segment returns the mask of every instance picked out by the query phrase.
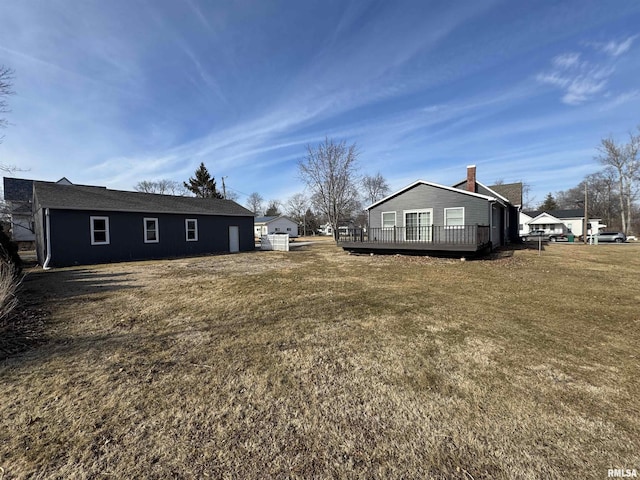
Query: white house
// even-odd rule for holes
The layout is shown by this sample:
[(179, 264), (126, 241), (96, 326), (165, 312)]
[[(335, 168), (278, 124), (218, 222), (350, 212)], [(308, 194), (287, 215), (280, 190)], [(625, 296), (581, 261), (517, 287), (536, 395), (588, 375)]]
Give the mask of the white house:
[(293, 238), (298, 237), (298, 224), (286, 216), (274, 216), (256, 217), (254, 223), (254, 233), (257, 238), (267, 234), (286, 233)]
[[(543, 230), (549, 234), (563, 234), (572, 233), (577, 236), (583, 235), (584, 213), (584, 209), (574, 209), (572, 210), (527, 211), (529, 212), (519, 212), (519, 231), (520, 235), (526, 235), (532, 230)], [(600, 218), (595, 218), (589, 219), (591, 233), (607, 226), (600, 223)]]
[(319, 234), (328, 236), (332, 236), (333, 234), (333, 229), (331, 224), (330, 223), (326, 223), (326, 224), (321, 225), (318, 229)]

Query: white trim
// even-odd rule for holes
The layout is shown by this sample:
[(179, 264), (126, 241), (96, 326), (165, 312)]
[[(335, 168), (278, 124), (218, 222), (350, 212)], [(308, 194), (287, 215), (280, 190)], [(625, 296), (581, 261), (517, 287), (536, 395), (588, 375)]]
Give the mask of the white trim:
[(391, 214), (391, 212), (394, 216), (393, 225), (394, 227), (397, 226), (397, 212), (395, 211), (388, 211), (384, 212), (381, 212), (381, 229), (388, 228), (390, 227), (385, 227), (384, 222), (384, 215), (387, 214)]
[(443, 189), (448, 191), (452, 191), (460, 194), (472, 196), (477, 198), (481, 198), (490, 201), (496, 201), (496, 198), (485, 195), (451, 187), (422, 180), (417, 180), (417, 181), (386, 197), (372, 204), (365, 209), (368, 210), (416, 186), (421, 184), (424, 185)]
[[(186, 218), (185, 221), (185, 238), (187, 242), (197, 242), (198, 240), (198, 220), (196, 219), (190, 218)], [(190, 230), (192, 230), (195, 234), (195, 238), (190, 239), (189, 234)], [(193, 229), (189, 228), (189, 222), (195, 222), (195, 225)]]
[[(444, 228), (447, 229), (464, 228), (465, 222), (465, 207), (447, 207), (445, 208), (444, 209)], [(460, 225), (448, 225), (447, 222), (447, 211), (450, 210), (459, 210), (461, 209), (462, 211), (462, 224)]]
[(428, 230), (428, 238), (426, 239), (408, 240), (407, 237), (406, 214), (415, 213), (419, 214), (420, 213), (429, 213), (429, 222), (426, 226), (430, 227), (433, 226), (433, 220), (434, 222), (433, 213), (433, 208), (427, 208), (423, 209), (417, 209), (403, 210), (402, 218), (403, 222), (404, 238), (405, 241), (432, 241), (431, 229)]
[[(159, 243), (159, 222), (157, 217), (145, 217), (143, 220), (143, 235), (144, 243)], [(155, 226), (155, 239), (148, 240), (147, 233), (153, 230), (147, 229), (147, 224), (148, 220), (154, 222)]]
[(478, 181), (476, 181), (477, 184), (489, 191), (493, 193), (497, 198), (502, 200), (510, 204), (511, 203), (508, 199), (496, 192), (494, 190)]
[[(110, 244), (110, 239), (109, 216), (90, 216), (90, 225), (91, 245), (106, 245)], [(95, 241), (95, 235), (94, 220), (105, 220), (105, 241)], [(102, 232), (102, 230), (97, 230), (97, 231)]]

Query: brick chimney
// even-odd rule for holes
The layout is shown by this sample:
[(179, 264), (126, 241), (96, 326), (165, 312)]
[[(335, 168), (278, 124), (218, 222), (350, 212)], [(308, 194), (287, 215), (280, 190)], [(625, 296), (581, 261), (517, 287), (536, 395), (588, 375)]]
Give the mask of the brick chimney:
[(467, 167), (467, 190), (470, 192), (476, 193), (476, 166), (474, 165), (470, 165), (468, 166)]

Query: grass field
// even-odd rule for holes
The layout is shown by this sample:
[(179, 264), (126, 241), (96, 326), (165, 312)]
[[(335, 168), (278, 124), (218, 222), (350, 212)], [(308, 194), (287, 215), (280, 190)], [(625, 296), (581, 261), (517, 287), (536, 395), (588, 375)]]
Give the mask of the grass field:
[(540, 257), (535, 250), (518, 250), (475, 262), (424, 257), (347, 255), (328, 241), (290, 252), (261, 252), (172, 260), (31, 271), (22, 284), (23, 304), (27, 309), (18, 325), (0, 335), (0, 435), (0, 478), (356, 478), (499, 478), (607, 478), (607, 468), (640, 468), (640, 245), (549, 245)]

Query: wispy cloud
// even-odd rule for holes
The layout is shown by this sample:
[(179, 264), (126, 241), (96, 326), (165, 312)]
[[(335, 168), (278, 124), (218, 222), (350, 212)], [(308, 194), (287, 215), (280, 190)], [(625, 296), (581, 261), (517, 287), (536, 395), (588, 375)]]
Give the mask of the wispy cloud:
[(626, 105), (631, 102), (635, 102), (640, 100), (640, 89), (632, 89), (634, 90), (627, 91), (610, 98), (608, 102), (601, 107), (601, 111), (613, 109), (621, 105)]
[[(606, 61), (599, 63), (583, 59), (583, 54), (576, 52), (569, 52), (555, 56), (551, 61), (551, 68), (538, 74), (535, 78), (541, 83), (550, 85), (559, 89), (564, 93), (561, 98), (563, 103), (574, 106), (582, 104), (593, 99), (600, 93), (604, 91), (610, 78), (615, 73), (615, 67), (611, 63)], [(621, 43), (609, 42), (607, 49), (610, 50), (611, 55), (617, 56), (627, 51), (634, 37), (630, 37), (627, 41)]]
[(604, 53), (609, 55), (615, 57), (619, 56), (628, 51), (631, 47), (638, 35), (633, 35), (623, 40), (619, 41), (612, 40), (607, 42), (590, 42), (586, 44), (589, 45)]

